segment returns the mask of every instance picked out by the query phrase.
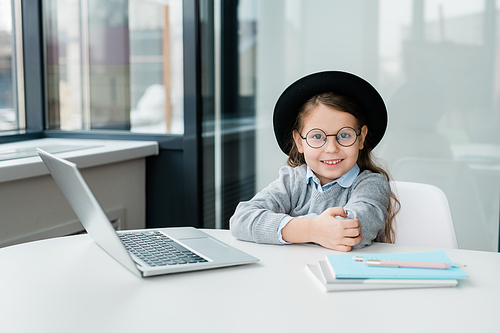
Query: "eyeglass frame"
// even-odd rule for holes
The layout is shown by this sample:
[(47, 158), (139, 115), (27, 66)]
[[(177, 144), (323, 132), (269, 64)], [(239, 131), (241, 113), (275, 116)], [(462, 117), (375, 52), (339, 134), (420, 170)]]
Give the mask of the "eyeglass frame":
[[(319, 128), (314, 128), (310, 130), (307, 132), (305, 137), (301, 137), (303, 136), (297, 131), (298, 135), (304, 140), (306, 141), (306, 142), (311, 148), (316, 149), (322, 148), (326, 143), (328, 139), (329, 136), (335, 136), (338, 144), (343, 147), (349, 147), (355, 144), (359, 135), (361, 135), (361, 129), (358, 135), (355, 129), (349, 126), (345, 126), (347, 127), (343, 127), (335, 134), (326, 134), (326, 132)], [(314, 147), (309, 143), (307, 139), (307, 135), (312, 131), (315, 131), (313, 130), (318, 130), (324, 133), (325, 137), (324, 141), (322, 145), (318, 147)], [(356, 137), (354, 141), (349, 145), (344, 145), (340, 143), (337, 136), (339, 132), (340, 132), (345, 129), (352, 129), (356, 135)]]

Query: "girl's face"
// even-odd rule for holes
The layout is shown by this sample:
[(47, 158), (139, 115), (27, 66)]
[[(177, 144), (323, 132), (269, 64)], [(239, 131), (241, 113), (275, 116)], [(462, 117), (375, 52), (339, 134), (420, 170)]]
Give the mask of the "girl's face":
[(336, 134), (341, 129), (345, 127), (351, 127), (355, 129), (356, 133), (360, 133), (359, 125), (355, 117), (349, 113), (336, 110), (321, 104), (311, 110), (309, 114), (305, 117), (300, 135), (296, 130), (293, 134), (295, 143), (299, 152), (304, 154), (305, 161), (321, 182), (321, 185), (325, 185), (340, 177), (346, 173), (356, 164), (359, 154), (359, 150), (363, 149), (366, 135), (368, 130), (365, 125), (361, 130), (361, 134), (353, 145), (345, 147), (339, 144), (335, 136), (327, 136), (327, 142), (320, 148), (311, 148), (301, 136), (305, 137), (310, 130), (315, 128), (323, 130), (327, 135)]

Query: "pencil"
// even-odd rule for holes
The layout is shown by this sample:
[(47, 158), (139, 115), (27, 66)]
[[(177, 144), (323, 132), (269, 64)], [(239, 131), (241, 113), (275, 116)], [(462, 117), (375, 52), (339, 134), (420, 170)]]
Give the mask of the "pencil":
[(435, 269), (446, 269), (453, 268), (464, 267), (464, 265), (458, 264), (450, 264), (439, 262), (427, 262), (405, 261), (381, 260), (364, 260), (363, 263), (370, 266), (386, 267), (403, 268), (412, 268)]

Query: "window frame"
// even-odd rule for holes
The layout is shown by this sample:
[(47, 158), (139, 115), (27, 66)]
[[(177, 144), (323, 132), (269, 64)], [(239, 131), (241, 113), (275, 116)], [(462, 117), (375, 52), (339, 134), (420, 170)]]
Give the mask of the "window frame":
[[(13, 142), (46, 138), (75, 138), (82, 139), (156, 141), (159, 143), (160, 155), (146, 159), (147, 177), (146, 199), (154, 197), (156, 202), (174, 199), (179, 207), (177, 212), (165, 212), (164, 207), (153, 207), (147, 204), (146, 211), (147, 227), (186, 226), (202, 227), (202, 185), (201, 178), (202, 172), (201, 151), (200, 56), (199, 31), (199, 0), (183, 0), (183, 34), (184, 54), (183, 58), (184, 74), (184, 134), (145, 134), (120, 131), (67, 131), (46, 129), (45, 116), (47, 111), (44, 64), (44, 48), (42, 0), (23, 0), (22, 5), (23, 51), (24, 89), (26, 129), (14, 134), (0, 135), (0, 144)], [(165, 192), (165, 176), (161, 170), (172, 170), (176, 173), (168, 176), (178, 178), (182, 184), (181, 194), (178, 187)], [(167, 158), (162, 157), (177, 152), (175, 165)], [(148, 177), (153, 180), (156, 176), (164, 182), (148, 181)], [(151, 221), (148, 216), (155, 217)], [(172, 220), (172, 216), (178, 217)]]
[[(0, 135), (0, 144), (4, 143), (42, 138), (43, 134), (43, 87), (41, 41), (41, 21), (40, 2), (35, 0), (27, 0), (21, 2), (22, 42), (23, 55), (24, 89), (24, 93), (20, 96), (24, 96), (25, 122), (25, 130), (17, 130), (18, 133), (12, 134)], [(25, 79), (28, 74), (30, 79)]]
[(22, 3), (23, 54), (25, 115), (26, 119), (26, 129), (14, 134), (0, 135), (0, 144), (4, 143), (50, 137), (64, 138), (62, 137), (113, 140), (151, 140), (158, 141), (162, 149), (182, 149), (187, 137), (199, 133), (200, 119), (196, 119), (198, 114), (199, 102), (199, 75), (196, 71), (199, 67), (198, 19), (199, 5), (197, 0), (191, 0), (183, 1), (184, 19), (183, 27), (185, 31), (184, 36), (184, 84), (185, 94), (184, 119), (185, 130), (183, 134), (159, 134), (135, 133), (123, 131), (102, 131), (98, 130), (86, 131), (74, 131), (52, 130), (46, 129), (45, 116), (47, 111), (45, 82), (43, 36), (42, 6), (40, 0), (26, 0)]

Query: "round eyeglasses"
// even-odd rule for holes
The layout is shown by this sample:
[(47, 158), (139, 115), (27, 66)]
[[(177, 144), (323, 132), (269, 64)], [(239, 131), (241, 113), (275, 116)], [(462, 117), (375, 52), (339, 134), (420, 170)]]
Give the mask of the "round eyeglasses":
[(341, 146), (346, 147), (352, 146), (356, 142), (357, 138), (361, 133), (357, 134), (354, 128), (348, 127), (343, 127), (335, 134), (331, 134), (327, 135), (323, 130), (315, 128), (310, 130), (304, 138), (299, 134), (302, 139), (306, 141), (308, 145), (312, 148), (320, 148), (324, 146), (329, 136), (335, 136), (337, 141)]

